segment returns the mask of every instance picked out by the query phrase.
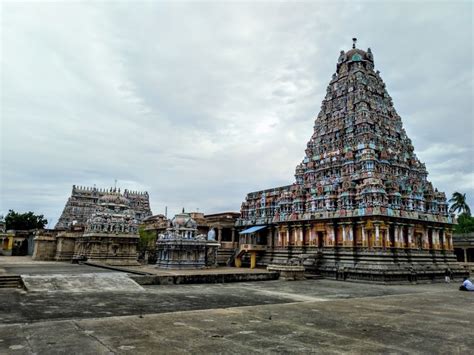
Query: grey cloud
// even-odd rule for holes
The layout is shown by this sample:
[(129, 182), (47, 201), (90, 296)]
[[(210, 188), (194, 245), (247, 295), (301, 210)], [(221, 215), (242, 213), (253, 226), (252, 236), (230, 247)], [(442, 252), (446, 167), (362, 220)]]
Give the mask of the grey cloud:
[(48, 3), (26, 4), (9, 2), (3, 5), (1, 124), (1, 213), (10, 208), (36, 211), (54, 219), (58, 217), (73, 184), (111, 186), (116, 177), (123, 188), (149, 190), (153, 212), (163, 212), (166, 205), (173, 214), (183, 207), (209, 212), (239, 209), (246, 192), (292, 183), (295, 165), (301, 160), (340, 50), (349, 48), (351, 36), (359, 37), (359, 47), (372, 49), (379, 69), (421, 160), (425, 161), (434, 185), (450, 194), (457, 189), (467, 192), (473, 204), (472, 49), (472, 4), (465, 2), (396, 2), (238, 3), (170, 3), (158, 2)]

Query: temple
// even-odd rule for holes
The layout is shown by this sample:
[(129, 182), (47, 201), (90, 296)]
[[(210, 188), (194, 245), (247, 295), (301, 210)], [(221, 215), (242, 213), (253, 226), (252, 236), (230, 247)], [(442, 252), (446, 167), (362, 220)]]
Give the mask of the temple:
[(193, 219), (189, 213), (185, 213), (184, 208), (182, 213), (178, 214), (170, 221), (169, 226), (164, 233), (160, 233), (156, 242), (157, 259), (156, 266), (162, 268), (185, 269), (195, 269), (209, 267), (217, 267), (217, 254), (220, 243), (215, 240), (215, 234), (212, 229), (208, 235), (198, 233), (198, 223)]
[(68, 199), (63, 211), (54, 229), (69, 229), (73, 226), (84, 227), (88, 218), (92, 215), (96, 209), (99, 199), (105, 195), (112, 193), (120, 193), (126, 198), (129, 202), (129, 206), (134, 212), (134, 217), (139, 221), (151, 215), (149, 200), (149, 196), (147, 192), (131, 191), (125, 189), (122, 194), (120, 190), (115, 188), (105, 189), (93, 187), (86, 187), (73, 185), (71, 195)]
[(296, 167), (295, 182), (290, 185), (249, 193), (241, 207), (241, 216), (236, 225), (241, 229), (240, 245), (247, 248), (237, 256), (253, 251), (257, 256), (257, 264), (283, 263), (296, 257), (304, 261), (305, 266), (329, 277), (375, 281), (411, 281), (440, 279), (447, 268), (459, 273), (463, 272), (453, 255), (452, 232), (452, 217), (448, 212), (445, 194), (435, 189), (427, 179), (428, 174), (425, 165), (419, 161), (378, 71), (374, 71), (374, 57), (370, 49), (366, 51), (356, 48), (356, 38), (352, 50), (341, 52), (320, 111), (314, 123), (314, 131), (308, 143), (303, 161)]
[(141, 192), (124, 190), (123, 192), (116, 188), (105, 189), (93, 187), (81, 187), (73, 185), (71, 195), (54, 230), (38, 231), (35, 241), (33, 256), (33, 260), (81, 261), (98, 262), (113, 265), (137, 265), (138, 226), (146, 218), (152, 215), (149, 203), (149, 196), (147, 192)]
[(90, 262), (99, 262), (112, 265), (137, 265), (137, 247), (139, 238), (138, 233), (138, 223), (135, 216), (136, 212), (130, 208), (130, 201), (118, 192), (111, 192), (108, 194), (104, 195), (98, 199), (97, 205), (95, 210), (87, 220), (84, 233), (75, 239), (75, 244), (73, 260), (86, 260)]

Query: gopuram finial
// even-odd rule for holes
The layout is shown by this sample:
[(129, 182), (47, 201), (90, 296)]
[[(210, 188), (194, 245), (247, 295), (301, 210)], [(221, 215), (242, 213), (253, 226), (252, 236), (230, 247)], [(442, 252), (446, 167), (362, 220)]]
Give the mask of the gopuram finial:
[(357, 38), (352, 38), (353, 44), (352, 48), (355, 49), (356, 47)]

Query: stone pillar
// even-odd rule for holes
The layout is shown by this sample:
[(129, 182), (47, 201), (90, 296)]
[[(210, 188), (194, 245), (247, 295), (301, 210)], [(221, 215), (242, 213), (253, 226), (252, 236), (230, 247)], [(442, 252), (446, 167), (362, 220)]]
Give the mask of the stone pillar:
[(315, 243), (316, 236), (317, 234), (315, 230), (315, 226), (313, 225), (308, 225), (309, 233), (308, 245), (315, 245), (318, 243)]
[(405, 247), (412, 249), (414, 249), (416, 246), (414, 240), (413, 241), (414, 235), (414, 226), (412, 225), (408, 225), (408, 245)]
[(404, 225), (399, 225), (398, 232), (398, 234), (399, 248), (403, 248), (408, 247), (405, 245), (404, 230)]
[(286, 227), (287, 226), (283, 225), (279, 228), (279, 246), (282, 247), (285, 245), (286, 236), (287, 230), (286, 232)]
[(374, 223), (375, 229), (375, 241), (374, 245), (375, 247), (379, 247), (381, 246), (380, 239), (380, 227), (378, 223)]
[(444, 229), (439, 229), (438, 233), (438, 237), (440, 242), (440, 249), (445, 250), (447, 249), (445, 233), (444, 234)]
[(273, 242), (274, 232), (274, 228), (270, 226), (268, 230), (267, 241), (267, 245), (269, 248), (273, 248)]
[(445, 237), (447, 245), (447, 249), (451, 251), (453, 250), (452, 239), (452, 235), (450, 233), (446, 232), (445, 235)]
[(234, 247), (235, 239), (235, 235), (236, 231), (235, 228), (232, 228), (231, 237), (232, 246)]
[(285, 245), (288, 246), (290, 245), (290, 232), (291, 232), (290, 230), (291, 226), (289, 225), (287, 225), (286, 234), (286, 241)]
[(463, 248), (464, 256), (464, 263), (467, 263), (468, 262), (467, 253), (467, 248)]
[(335, 224), (329, 226), (329, 233), (327, 234), (328, 242), (328, 246), (335, 246), (335, 241), (337, 230), (337, 225)]
[(428, 228), (425, 228), (423, 232), (422, 243), (422, 248), (426, 250), (430, 250), (429, 249), (428, 232), (429, 234)]
[(344, 224), (342, 224), (342, 246), (346, 246), (346, 225)]
[(399, 225), (395, 223), (396, 224), (393, 224), (394, 242), (394, 243), (393, 247), (398, 248), (400, 247), (399, 232)]
[(310, 245), (311, 245), (312, 235), (312, 229), (310, 224), (306, 224), (304, 227), (305, 232), (303, 238), (303, 245), (307, 246)]
[(354, 230), (352, 222), (349, 226), (349, 242), (348, 246), (350, 247), (354, 247)]
[(365, 226), (364, 222), (361, 223), (362, 243), (362, 247), (368, 247), (368, 243), (367, 236), (365, 228)]
[(222, 237), (222, 227), (217, 227), (218, 231), (217, 239), (220, 244)]
[(440, 248), (439, 231), (439, 230), (440, 229), (437, 228), (433, 229), (433, 249), (437, 250), (441, 249)]
[(295, 245), (300, 246), (302, 246), (303, 242), (303, 226), (301, 225), (297, 225), (295, 229)]

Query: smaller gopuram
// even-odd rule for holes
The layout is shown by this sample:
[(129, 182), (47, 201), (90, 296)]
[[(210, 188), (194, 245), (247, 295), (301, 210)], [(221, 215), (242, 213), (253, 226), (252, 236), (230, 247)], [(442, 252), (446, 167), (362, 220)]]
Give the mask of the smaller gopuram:
[(165, 232), (159, 235), (156, 244), (156, 249), (157, 259), (156, 266), (161, 268), (180, 269), (196, 269), (217, 266), (217, 252), (220, 244), (213, 238), (209, 238), (204, 234), (198, 234), (197, 222), (193, 219), (189, 213), (185, 213), (183, 209), (183, 212), (176, 215), (170, 222), (170, 226)]
[(137, 265), (137, 246), (139, 238), (138, 233), (138, 222), (128, 199), (119, 192), (111, 192), (99, 198), (95, 210), (87, 220), (85, 224), (85, 230), (84, 234), (76, 239), (74, 255), (74, 260), (83, 260), (92, 261), (114, 265)]
[(68, 230), (73, 227), (84, 227), (88, 219), (95, 211), (99, 200), (105, 195), (112, 193), (118, 193), (128, 200), (128, 207), (133, 212), (134, 218), (140, 221), (147, 217), (152, 215), (149, 202), (149, 196), (147, 192), (133, 191), (125, 189), (121, 194), (120, 189), (114, 188), (107, 189), (94, 187), (86, 187), (73, 185), (71, 195), (68, 199), (61, 215), (54, 229), (64, 230)]

